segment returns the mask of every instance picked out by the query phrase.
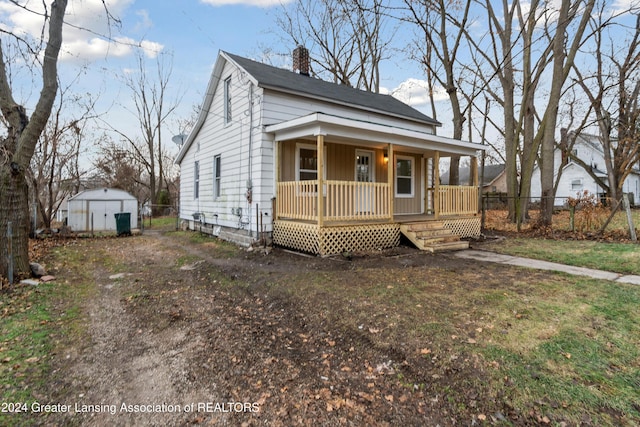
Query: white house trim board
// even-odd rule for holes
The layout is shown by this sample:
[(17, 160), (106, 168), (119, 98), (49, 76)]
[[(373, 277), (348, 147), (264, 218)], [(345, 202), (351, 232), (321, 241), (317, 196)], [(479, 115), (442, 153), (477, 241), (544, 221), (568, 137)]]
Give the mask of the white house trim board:
[(265, 131), (273, 134), (275, 139), (280, 141), (303, 138), (322, 134), (342, 138), (367, 141), (377, 143), (379, 147), (385, 147), (389, 143), (422, 150), (427, 149), (440, 151), (453, 154), (475, 156), (479, 150), (487, 149), (483, 145), (479, 144), (456, 140), (423, 132), (359, 121), (343, 117), (339, 117), (320, 113), (315, 113), (280, 123), (266, 126)]

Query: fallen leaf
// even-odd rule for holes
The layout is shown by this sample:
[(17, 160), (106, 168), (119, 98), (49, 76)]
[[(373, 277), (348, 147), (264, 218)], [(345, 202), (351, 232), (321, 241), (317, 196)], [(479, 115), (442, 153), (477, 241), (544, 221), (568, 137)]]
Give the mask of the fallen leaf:
[(482, 421), (486, 420), (486, 415), (482, 414), (479, 414), (477, 417), (478, 419)]
[(475, 339), (471, 338), (470, 338), (466, 341), (470, 344), (476, 344), (477, 341)]
[(389, 395), (385, 396), (385, 399), (390, 402), (393, 402), (394, 400), (394, 399), (393, 395)]
[(432, 353), (430, 352), (432, 351), (428, 348), (424, 348), (420, 350), (420, 354), (425, 355)]
[(369, 328), (369, 332), (373, 334), (379, 333), (380, 331), (380, 329), (373, 328)]

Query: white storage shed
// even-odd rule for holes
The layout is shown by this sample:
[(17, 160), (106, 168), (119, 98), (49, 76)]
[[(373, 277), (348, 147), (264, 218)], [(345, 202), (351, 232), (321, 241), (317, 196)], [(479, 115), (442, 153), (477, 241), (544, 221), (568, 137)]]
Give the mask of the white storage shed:
[(93, 231), (117, 231), (115, 214), (125, 212), (130, 213), (131, 229), (137, 228), (138, 214), (138, 202), (135, 197), (123, 190), (108, 188), (103, 188), (83, 191), (70, 198), (68, 202), (68, 224), (74, 232), (92, 231), (92, 216), (93, 218)]

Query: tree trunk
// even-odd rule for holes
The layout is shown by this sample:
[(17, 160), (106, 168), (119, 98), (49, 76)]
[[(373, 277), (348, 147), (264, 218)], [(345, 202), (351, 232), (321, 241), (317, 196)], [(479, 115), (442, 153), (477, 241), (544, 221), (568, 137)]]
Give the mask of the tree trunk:
[(28, 245), (29, 229), (28, 185), (24, 173), (15, 173), (9, 162), (1, 162), (0, 167), (0, 194), (2, 194), (2, 202), (0, 208), (0, 276), (8, 277), (8, 223), (11, 222), (12, 234), (12, 246), (13, 270), (16, 275), (29, 271)]
[(58, 88), (57, 60), (62, 40), (62, 29), (67, 0), (56, 0), (51, 5), (50, 11), (48, 39), (42, 60), (42, 74), (43, 84), (38, 101), (30, 118), (27, 116), (25, 108), (15, 102), (7, 75), (6, 65), (3, 58), (3, 52), (0, 44), (0, 108), (6, 123), (7, 134), (0, 142), (0, 275), (7, 277), (9, 268), (7, 226), (11, 221), (13, 235), (12, 242), (13, 270), (16, 275), (28, 274), (29, 270), (28, 247), (29, 215), (28, 188), (26, 174), (38, 140), (42, 133), (50, 116)]

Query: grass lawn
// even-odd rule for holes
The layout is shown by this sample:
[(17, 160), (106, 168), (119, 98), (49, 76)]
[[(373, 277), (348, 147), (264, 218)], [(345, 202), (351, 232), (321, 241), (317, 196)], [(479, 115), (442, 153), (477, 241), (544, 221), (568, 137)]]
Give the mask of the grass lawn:
[(516, 237), (507, 239), (496, 244), (492, 244), (486, 247), (490, 250), (509, 255), (520, 256), (572, 265), (585, 267), (626, 274), (640, 275), (640, 245), (636, 243), (610, 243), (582, 240), (556, 240), (537, 238), (522, 238)]
[[(245, 277), (233, 269), (223, 270), (212, 263), (203, 264), (206, 286), (239, 296), (238, 301), (263, 301), (260, 305), (233, 303), (228, 310), (280, 308), (283, 329), (290, 318), (303, 319), (304, 329), (292, 331), (291, 337), (326, 336), (331, 350), (314, 351), (315, 357), (330, 357), (335, 369), (346, 374), (359, 369), (375, 371), (377, 363), (389, 361), (397, 385), (420, 402), (444, 402), (451, 417), (463, 425), (471, 425), (470, 414), (477, 425), (640, 425), (640, 287), (492, 264), (470, 264), (463, 268), (454, 262), (444, 265), (431, 255), (419, 254), (412, 265), (399, 265), (383, 256), (365, 266), (354, 259), (346, 268), (335, 268), (341, 260), (313, 259), (313, 268), (308, 268), (309, 258), (292, 259), (275, 251), (270, 256), (256, 255), (262, 263), (288, 262), (273, 275), (247, 270)], [(102, 255), (90, 238), (57, 250), (52, 263), (68, 269), (68, 283), (16, 288), (12, 292), (0, 294), (0, 378), (2, 402), (29, 402), (35, 400), (34, 391), (47, 387), (48, 353), (54, 353), (59, 337), (81, 337), (89, 324), (77, 310), (77, 305), (92, 292), (91, 282), (81, 272), (105, 267), (123, 272), (146, 237), (110, 240), (115, 249)], [(171, 238), (190, 245), (215, 259), (237, 258), (244, 263), (249, 255), (230, 245), (192, 233), (170, 233)], [(611, 259), (593, 267), (628, 265), (615, 259), (634, 258), (623, 249), (625, 245), (611, 245), (612, 254), (605, 256), (597, 246), (582, 249), (591, 255), (566, 254), (567, 258)], [(176, 293), (155, 289), (154, 306), (160, 311), (175, 304)], [(196, 261), (195, 251), (174, 255), (176, 267)], [(552, 247), (556, 257), (574, 250), (578, 241)], [(373, 356), (366, 364), (351, 365), (361, 350)], [(160, 285), (171, 289), (170, 270), (164, 270)], [(531, 247), (518, 254), (532, 256), (533, 248), (548, 243), (532, 241)], [(0, 426), (17, 419), (0, 413)], [(371, 380), (370, 396), (379, 384)], [(188, 293), (179, 296), (195, 302)], [(513, 247), (530, 244), (524, 240)], [(268, 354), (270, 348), (258, 349)]]

